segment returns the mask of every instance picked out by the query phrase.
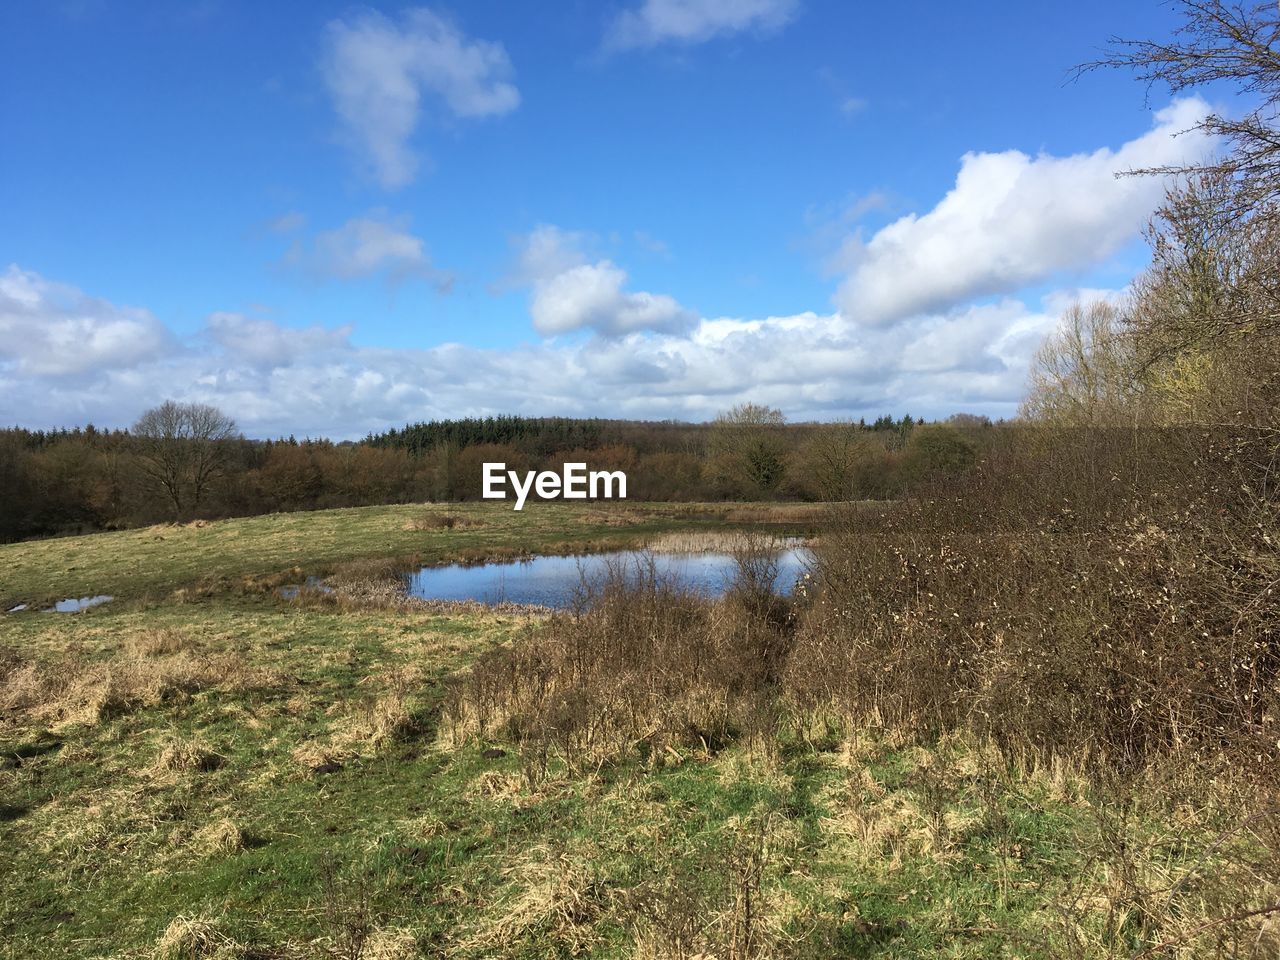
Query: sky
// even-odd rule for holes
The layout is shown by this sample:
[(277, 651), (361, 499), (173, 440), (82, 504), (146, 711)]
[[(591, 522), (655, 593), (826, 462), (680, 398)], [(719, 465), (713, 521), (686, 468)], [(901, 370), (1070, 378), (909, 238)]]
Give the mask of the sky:
[(416, 420), (501, 413), (704, 420), (744, 400), (776, 406), (792, 420), (1016, 413), (1033, 353), (1073, 299), (1118, 296), (1149, 259), (1140, 232), (1166, 189), (1157, 177), (1116, 177), (1123, 170), (1202, 160), (1214, 146), (1191, 128), (1217, 102), (1148, 88), (1123, 72), (1097, 71), (1073, 80), (1073, 66), (1097, 58), (1111, 37), (1167, 37), (1176, 12), (1156, 0), (850, 3), (845, 0), (554, 0), (538, 4), (478, 0), (447, 5), (141, 0), (11, 0), (0, 15), (0, 425), (125, 427), (163, 398), (213, 403), (235, 417), (245, 435), (354, 438)]

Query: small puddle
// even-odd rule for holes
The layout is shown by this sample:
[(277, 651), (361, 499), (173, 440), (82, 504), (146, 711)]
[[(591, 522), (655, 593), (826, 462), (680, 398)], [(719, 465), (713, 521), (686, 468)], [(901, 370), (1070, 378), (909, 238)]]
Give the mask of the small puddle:
[[(471, 601), (489, 604), (510, 603), (562, 608), (570, 605), (583, 582), (598, 582), (612, 572), (619, 572), (629, 581), (639, 579), (651, 563), (658, 578), (709, 598), (722, 596), (731, 585), (737, 568), (734, 555), (720, 552), (682, 553), (649, 553), (639, 549), (578, 556), (537, 556), (524, 560), (467, 565), (459, 564), (421, 569), (407, 576), (407, 590), (411, 596), (430, 600)], [(807, 547), (789, 544), (778, 551), (778, 572), (773, 587), (779, 594), (789, 595), (808, 569), (813, 555)]]
[(97, 596), (78, 598), (70, 598), (59, 601), (49, 608), (43, 609), (43, 613), (74, 613), (109, 602), (114, 598), (110, 595), (97, 595)]
[(323, 593), (331, 593), (332, 589), (323, 583), (323, 578), (315, 576), (308, 576), (303, 585), (288, 585), (278, 588), (278, 594), (285, 599), (296, 599), (303, 590), (316, 591)]

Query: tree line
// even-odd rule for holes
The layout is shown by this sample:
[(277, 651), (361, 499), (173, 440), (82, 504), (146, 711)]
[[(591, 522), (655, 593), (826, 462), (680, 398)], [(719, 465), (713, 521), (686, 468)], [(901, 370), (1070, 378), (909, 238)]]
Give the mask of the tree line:
[(353, 442), (288, 438), (264, 441), (244, 439), (231, 417), (209, 405), (168, 401), (143, 413), (129, 429), (103, 430), (92, 425), (48, 431), (11, 428), (0, 431), (0, 541), (273, 512), (409, 502), (479, 500), (482, 463), (500, 461), (517, 470), (559, 469), (564, 462), (586, 461), (593, 469), (625, 470), (631, 499), (669, 501), (748, 499), (840, 500), (895, 497), (928, 474), (963, 469), (980, 451), (992, 426), (985, 418), (960, 415), (943, 424), (886, 415), (871, 422), (788, 423), (779, 410), (742, 403), (708, 423), (502, 416), (413, 423)]

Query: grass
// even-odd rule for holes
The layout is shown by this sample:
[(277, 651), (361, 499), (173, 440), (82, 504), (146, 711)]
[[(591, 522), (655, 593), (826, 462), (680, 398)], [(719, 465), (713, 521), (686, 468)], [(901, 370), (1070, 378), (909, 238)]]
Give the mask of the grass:
[(583, 505), (531, 502), (519, 514), (506, 504), (416, 504), (269, 515), (212, 522), (169, 525), (0, 546), (0, 608), (23, 602), (38, 604), (66, 597), (106, 594), (121, 598), (161, 595), (178, 587), (274, 574), (294, 568), (320, 575), (343, 563), (366, 558), (417, 560), (424, 563), (538, 552), (573, 551), (603, 544), (630, 545), (667, 533), (735, 524), (780, 524), (803, 528), (819, 516), (818, 504), (667, 504), (607, 503)]
[[(1106, 784), (1065, 762), (1011, 757), (975, 740), (898, 737), (798, 719), (772, 736), (745, 737), (722, 748), (677, 744), (573, 771), (556, 762), (532, 778), (516, 746), (499, 738), (450, 737), (441, 724), (449, 682), (483, 656), (542, 628), (535, 615), (477, 610), (449, 614), (403, 604), (288, 603), (269, 593), (188, 586), (208, 577), (266, 576), (293, 565), (309, 571), (403, 550), (441, 557), (463, 550), (527, 549), (599, 536), (665, 533), (708, 517), (632, 507), (624, 528), (590, 512), (533, 507), (517, 527), (506, 510), (449, 507), (474, 526), (405, 531), (406, 523), (442, 508), (374, 508), (105, 535), (4, 547), (2, 568), (24, 597), (113, 589), (133, 598), (74, 615), (0, 616), (0, 957), (314, 957), (380, 960), (415, 957), (824, 957), (1127, 957), (1154, 939), (1136, 889), (1166, 889), (1195, 922), (1195, 870), (1230, 851), (1220, 832), (1235, 810), (1229, 787), (1158, 782), (1118, 801)], [(1195, 943), (1158, 956), (1196, 956)], [(123, 565), (136, 579), (109, 581)]]

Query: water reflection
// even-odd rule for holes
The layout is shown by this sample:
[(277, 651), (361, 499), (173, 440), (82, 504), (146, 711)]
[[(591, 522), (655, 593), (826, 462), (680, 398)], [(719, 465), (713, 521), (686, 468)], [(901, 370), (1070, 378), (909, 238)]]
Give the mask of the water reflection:
[[(408, 593), (421, 599), (527, 604), (561, 608), (569, 604), (584, 577), (590, 582), (603, 578), (610, 570), (620, 570), (633, 579), (652, 562), (657, 575), (710, 598), (722, 595), (731, 583), (736, 569), (734, 557), (729, 553), (655, 554), (634, 550), (579, 556), (538, 556), (520, 561), (422, 568), (408, 576)], [(789, 594), (806, 569), (812, 553), (803, 546), (787, 546), (778, 552), (778, 573), (773, 587), (778, 593)]]
[(89, 597), (75, 598), (70, 598), (59, 601), (53, 606), (42, 611), (46, 613), (54, 612), (61, 613), (74, 613), (109, 602), (114, 598), (110, 595), (98, 595)]

